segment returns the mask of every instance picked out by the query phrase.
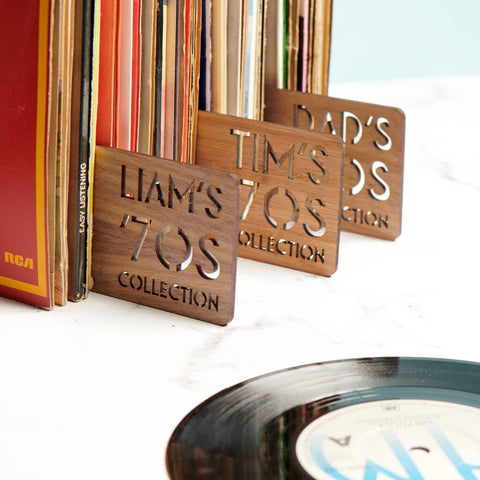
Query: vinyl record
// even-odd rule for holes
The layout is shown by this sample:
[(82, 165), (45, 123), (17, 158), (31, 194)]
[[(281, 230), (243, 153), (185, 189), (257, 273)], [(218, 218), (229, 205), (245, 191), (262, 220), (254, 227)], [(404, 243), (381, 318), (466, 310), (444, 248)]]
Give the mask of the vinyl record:
[(180, 424), (171, 437), (167, 451), (167, 468), (173, 480), (429, 480), (480, 480), (480, 364), (436, 359), (404, 358), (368, 358), (313, 364), (280, 371), (249, 380), (221, 392), (194, 409)]

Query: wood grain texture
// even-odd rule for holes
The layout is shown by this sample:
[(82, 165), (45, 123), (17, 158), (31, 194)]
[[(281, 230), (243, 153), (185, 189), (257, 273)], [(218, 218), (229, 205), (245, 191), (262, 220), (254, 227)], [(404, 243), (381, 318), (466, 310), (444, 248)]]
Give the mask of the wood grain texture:
[(341, 229), (347, 231), (392, 240), (400, 236), (402, 219), (403, 181), (405, 130), (405, 114), (397, 108), (339, 99), (325, 96), (268, 88), (266, 94), (265, 120), (340, 136), (345, 141), (344, 191)]
[(94, 197), (94, 231), (92, 271), (95, 291), (116, 297), (217, 324), (224, 325), (233, 318), (235, 297), (239, 191), (238, 178), (228, 173), (144, 155), (97, 146)]
[(238, 242), (239, 256), (321, 275), (329, 276), (336, 271), (338, 259), (339, 224), (341, 200), (343, 157), (343, 146), (341, 141), (333, 136), (257, 121), (199, 111), (196, 164), (204, 166), (214, 167), (237, 174), (241, 178), (240, 215)]

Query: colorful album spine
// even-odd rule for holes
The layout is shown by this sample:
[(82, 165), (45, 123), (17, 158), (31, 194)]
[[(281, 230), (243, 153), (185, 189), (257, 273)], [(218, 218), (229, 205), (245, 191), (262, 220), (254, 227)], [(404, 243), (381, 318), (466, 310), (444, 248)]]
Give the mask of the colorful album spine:
[(0, 7), (0, 44), (2, 49), (0, 103), (3, 112), (0, 118), (0, 147), (2, 154), (0, 160), (0, 295), (47, 308), (52, 308), (52, 287), (50, 280), (47, 198), (48, 188), (47, 178), (48, 166), (47, 148), (48, 126), (49, 47), (51, 4), (49, 0), (34, 2), (20, 0), (16, 2), (1, 2)]
[(187, 163), (195, 163), (198, 110), (199, 84), (200, 70), (201, 31), (202, 26), (201, 15), (201, 2), (193, 2), (192, 19), (191, 26), (192, 24), (191, 52), (190, 56), (191, 62), (189, 84), (189, 91), (190, 93), (188, 114), (189, 118), (188, 129), (186, 137), (187, 145), (187, 155), (186, 159)]
[(157, 48), (157, 12), (162, 10), (164, 0), (157, 3), (157, 0), (142, 0), (141, 5), (140, 34), (139, 96), (137, 142), (137, 150), (139, 153), (152, 154), (153, 144), (155, 104), (156, 70), (156, 61), (155, 63)]
[[(156, 26), (156, 45), (155, 68), (155, 79), (154, 112), (153, 147), (153, 154), (162, 158), (166, 158), (166, 149), (165, 145), (166, 137), (165, 131), (166, 109), (166, 91), (167, 87), (166, 80), (166, 74), (167, 50), (166, 46), (167, 38), (167, 0), (161, 0), (158, 5), (157, 9)], [(169, 153), (167, 157), (173, 159), (173, 154)]]
[(100, 2), (96, 0), (76, 1), (75, 18), (74, 65), (72, 96), (72, 130), (70, 168), (69, 203), (69, 284), (68, 299), (74, 301), (78, 301), (86, 298), (88, 294), (91, 242), (91, 223), (94, 158), (95, 134), (95, 127), (97, 108), (98, 68), (98, 31)]
[(140, 21), (141, 7), (140, 0), (133, 0), (132, 21), (132, 79), (131, 84), (132, 88), (131, 97), (131, 122), (130, 145), (130, 151), (137, 151), (137, 145), (138, 117), (139, 98), (140, 64)]
[(200, 56), (199, 105), (199, 110), (212, 111), (212, 86), (211, 82), (212, 70), (212, 0), (203, 0), (202, 5), (202, 19), (201, 42)]
[(98, 114), (96, 132), (98, 145), (113, 147), (114, 143), (114, 126), (115, 104), (115, 83), (117, 27), (118, 4), (118, 0), (109, 0), (101, 3), (99, 70), (98, 105)]
[(116, 99), (115, 108), (115, 147), (121, 149), (130, 150), (132, 141), (131, 135), (132, 131), (132, 93), (134, 89), (133, 84), (133, 27), (134, 5), (132, 1), (123, 0), (119, 2), (118, 10), (117, 29), (117, 59), (115, 83), (116, 81), (115, 92)]
[(100, 15), (101, 0), (97, 0), (93, 2), (92, 19), (93, 23), (91, 51), (92, 67), (90, 89), (91, 87), (90, 104), (89, 131), (89, 158), (90, 168), (88, 172), (88, 181), (87, 200), (88, 204), (87, 213), (87, 236), (86, 259), (86, 280), (87, 286), (86, 297), (89, 290), (92, 286), (92, 279), (91, 275), (93, 230), (93, 198), (94, 176), (95, 151), (96, 141), (96, 124), (98, 113), (98, 101), (99, 67), (100, 21), (101, 13)]

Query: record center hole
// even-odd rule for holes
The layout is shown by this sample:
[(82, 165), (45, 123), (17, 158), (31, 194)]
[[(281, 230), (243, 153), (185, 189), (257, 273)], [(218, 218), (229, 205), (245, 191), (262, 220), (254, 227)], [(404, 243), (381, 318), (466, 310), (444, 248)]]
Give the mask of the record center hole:
[(415, 457), (422, 457), (427, 455), (430, 453), (430, 449), (426, 447), (418, 446), (416, 446), (409, 449), (410, 453)]

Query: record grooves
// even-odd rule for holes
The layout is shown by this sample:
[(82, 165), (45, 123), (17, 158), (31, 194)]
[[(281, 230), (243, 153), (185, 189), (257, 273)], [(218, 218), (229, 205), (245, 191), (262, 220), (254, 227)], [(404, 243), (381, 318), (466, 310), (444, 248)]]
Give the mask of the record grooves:
[(307, 365), (280, 371), (252, 379), (225, 390), (207, 400), (187, 415), (172, 435), (167, 451), (167, 466), (171, 479), (254, 480), (377, 480), (381, 479), (438, 480), (476, 480), (480, 474), (480, 364), (448, 360), (393, 357), (346, 360)]

